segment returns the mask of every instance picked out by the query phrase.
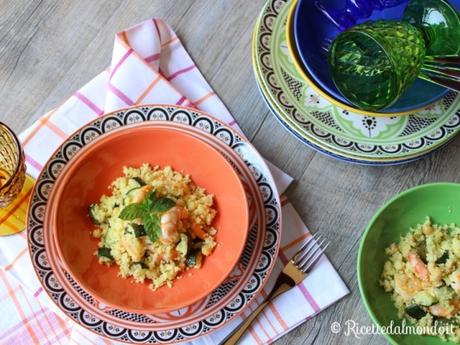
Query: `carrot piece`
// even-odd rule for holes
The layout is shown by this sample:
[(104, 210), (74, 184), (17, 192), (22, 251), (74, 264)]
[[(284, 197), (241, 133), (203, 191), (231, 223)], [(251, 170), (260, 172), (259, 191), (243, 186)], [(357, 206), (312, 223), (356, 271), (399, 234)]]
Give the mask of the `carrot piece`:
[(192, 232), (198, 237), (203, 240), (205, 240), (207, 233), (202, 229), (200, 225), (199, 225), (194, 222), (192, 222)]

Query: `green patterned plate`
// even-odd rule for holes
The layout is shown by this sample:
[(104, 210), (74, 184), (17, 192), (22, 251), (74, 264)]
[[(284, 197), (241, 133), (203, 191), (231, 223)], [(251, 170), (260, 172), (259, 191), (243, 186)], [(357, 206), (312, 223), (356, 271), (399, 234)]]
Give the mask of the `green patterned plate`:
[[(425, 152), (427, 153), (410, 156), (406, 156), (402, 159), (392, 158), (381, 158), (369, 159), (339, 152), (329, 148), (325, 149), (318, 145), (318, 142), (301, 137), (286, 124), (283, 119), (279, 117), (278, 113), (282, 111), (277, 104), (267, 98), (268, 92), (262, 84), (261, 79), (257, 73), (257, 69), (255, 68), (255, 75), (258, 86), (267, 105), (275, 116), (284, 127), (299, 140), (300, 140), (309, 147), (327, 156), (351, 163), (356, 163), (361, 165), (382, 166), (396, 165), (409, 163), (424, 157), (440, 149), (449, 143), (450, 139), (432, 150)], [(256, 66), (256, 59), (254, 53), (252, 57), (254, 66)], [(254, 48), (252, 52), (256, 52)]]
[(287, 46), (286, 37), (286, 24), (292, 2), (288, 0), (269, 0), (263, 9), (254, 33), (254, 68), (263, 93), (282, 121), (301, 138), (316, 145), (329, 152), (347, 157), (369, 161), (398, 161), (406, 160), (424, 155), (443, 145), (455, 136), (460, 130), (460, 96), (453, 92), (448, 93), (442, 100), (428, 107), (424, 110), (408, 116), (400, 117), (379, 118), (355, 114), (331, 104), (311, 88), (301, 77), (297, 71)]

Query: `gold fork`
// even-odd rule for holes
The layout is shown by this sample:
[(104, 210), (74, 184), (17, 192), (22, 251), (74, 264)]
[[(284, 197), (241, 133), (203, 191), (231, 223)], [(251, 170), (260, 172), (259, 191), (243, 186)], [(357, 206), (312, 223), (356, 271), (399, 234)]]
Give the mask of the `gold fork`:
[(316, 233), (307, 239), (299, 250), (292, 259), (286, 265), (275, 283), (274, 288), (263, 303), (258, 306), (239, 326), (220, 343), (220, 345), (232, 345), (236, 344), (259, 314), (271, 300), (294, 287), (304, 279), (307, 275), (307, 274), (319, 260), (326, 249), (329, 245), (329, 243), (325, 238), (321, 238), (321, 234)]

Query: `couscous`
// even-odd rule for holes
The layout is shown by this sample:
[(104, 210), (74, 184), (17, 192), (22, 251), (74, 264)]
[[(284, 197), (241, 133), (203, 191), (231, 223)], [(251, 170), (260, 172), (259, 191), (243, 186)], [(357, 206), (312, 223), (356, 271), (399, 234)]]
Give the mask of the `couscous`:
[(136, 282), (143, 282), (147, 279), (151, 281), (151, 289), (156, 289), (166, 284), (172, 286), (173, 281), (181, 272), (190, 268), (200, 268), (204, 256), (209, 256), (216, 245), (215, 238), (216, 230), (212, 225), (216, 212), (212, 195), (206, 193), (205, 189), (195, 186), (190, 177), (167, 167), (161, 169), (144, 163), (140, 168), (124, 167), (123, 176), (118, 178), (110, 185), (112, 195), (103, 195), (98, 203), (89, 206), (89, 216), (97, 227), (91, 233), (93, 237), (100, 239), (96, 254), (102, 264), (115, 264), (119, 266), (119, 276), (126, 278), (132, 276)]
[(385, 290), (391, 294), (400, 318), (405, 318), (424, 332), (433, 335), (456, 342), (460, 342), (460, 228), (454, 225), (440, 225), (432, 224), (428, 218), (425, 223), (418, 226), (400, 239), (399, 243), (393, 243), (386, 250), (388, 259), (385, 263), (380, 283)]

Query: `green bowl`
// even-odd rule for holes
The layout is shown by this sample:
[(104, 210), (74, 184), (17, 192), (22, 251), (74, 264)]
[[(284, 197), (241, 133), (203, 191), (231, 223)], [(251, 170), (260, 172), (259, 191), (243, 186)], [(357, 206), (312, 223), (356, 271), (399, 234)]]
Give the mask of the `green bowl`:
[[(443, 224), (455, 223), (460, 225), (460, 184), (450, 183), (432, 183), (410, 189), (394, 197), (381, 208), (371, 220), (361, 240), (357, 258), (358, 281), (362, 299), (369, 314), (377, 326), (389, 326), (392, 320), (395, 326), (403, 324), (397, 315), (397, 310), (394, 306), (389, 294), (385, 292), (379, 284), (379, 279), (386, 259), (385, 250), (391, 243), (396, 242), (413, 227), (424, 222), (428, 215), (434, 223)], [(443, 345), (455, 343), (443, 341), (439, 338), (431, 336), (409, 335), (394, 335), (384, 334), (388, 341), (393, 344), (421, 345), (428, 344), (432, 345), (436, 344)]]

